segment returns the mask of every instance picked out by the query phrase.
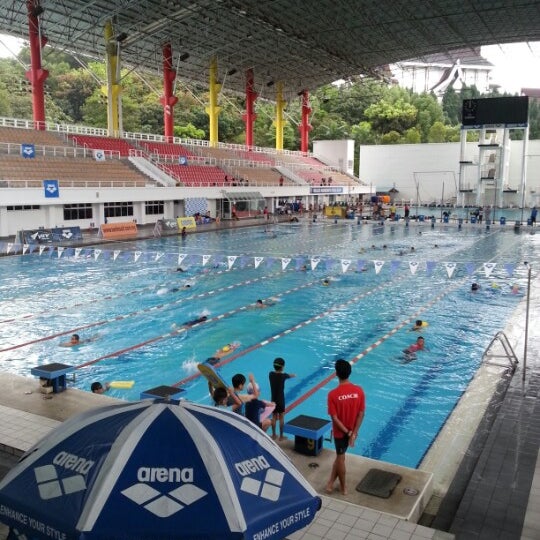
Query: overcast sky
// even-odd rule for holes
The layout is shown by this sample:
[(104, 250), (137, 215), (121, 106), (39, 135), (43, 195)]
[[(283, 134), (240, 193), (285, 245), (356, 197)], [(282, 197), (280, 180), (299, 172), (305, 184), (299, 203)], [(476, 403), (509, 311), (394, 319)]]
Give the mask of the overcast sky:
[[(521, 88), (526, 87), (540, 88), (540, 42), (532, 42), (506, 45), (493, 45), (482, 47), (482, 55), (495, 66), (492, 75), (492, 82), (500, 85), (502, 90), (513, 93), (519, 93)], [(18, 52), (20, 45), (20, 40), (0, 34), (0, 57), (5, 57)]]
[(533, 42), (529, 43), (524, 43), (505, 45), (493, 45), (482, 47), (482, 56), (492, 63), (495, 67), (491, 75), (493, 83), (500, 84), (503, 90), (513, 93), (519, 93), (520, 89), (525, 87), (540, 88), (540, 42)]

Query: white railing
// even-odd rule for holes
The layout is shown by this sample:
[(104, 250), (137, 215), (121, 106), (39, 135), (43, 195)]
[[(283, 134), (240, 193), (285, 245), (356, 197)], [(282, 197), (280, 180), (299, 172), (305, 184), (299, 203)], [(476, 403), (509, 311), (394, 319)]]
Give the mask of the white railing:
[[(88, 158), (86, 157), (93, 158), (93, 149), (89, 149), (88, 147), (79, 147), (38, 145), (34, 145), (34, 157), (46, 156), (49, 157), (75, 158), (79, 157)], [(0, 154), (13, 155), (21, 155), (21, 150), (22, 144), (18, 143), (0, 143)], [(104, 150), (105, 156), (111, 159), (120, 159), (120, 154), (118, 151)]]
[[(135, 181), (86, 180), (85, 181), (69, 180), (60, 180), (61, 189), (68, 188), (103, 188), (142, 187), (139, 182)], [(2, 179), (0, 182), (0, 189), (17, 189), (36, 188), (43, 189), (43, 180), (18, 180)], [(147, 185), (144, 187), (157, 187), (153, 184), (151, 186)]]
[[(172, 142), (175, 144), (198, 147), (207, 147), (211, 146), (209, 141), (196, 139), (187, 139), (176, 137), (168, 138), (163, 135), (124, 131), (110, 134), (108, 129), (95, 127), (66, 124), (60, 124), (49, 122), (45, 122), (44, 124), (47, 131), (69, 134), (78, 134), (106, 137), (113, 136), (117, 138), (157, 142)], [(244, 152), (253, 152), (269, 154), (283, 154), (300, 157), (314, 157), (311, 152), (306, 153), (298, 151), (288, 150), (279, 150), (270, 148), (229, 143), (218, 142), (215, 147), (232, 150), (236, 150)], [(13, 127), (32, 130), (42, 125), (31, 120), (26, 120), (11, 118), (0, 117), (0, 126), (5, 127)]]
[[(169, 138), (164, 135), (124, 131), (111, 134), (115, 137), (128, 140), (164, 143), (171, 143), (193, 148), (203, 149), (211, 147), (209, 140), (187, 139), (177, 137)], [(235, 152), (250, 152), (280, 156), (303, 157), (318, 159), (312, 152), (305, 152), (290, 150), (278, 150), (273, 148), (218, 142), (214, 147)], [(64, 134), (78, 134), (94, 136), (107, 137), (111, 135), (107, 129), (103, 128), (45, 122), (46, 131), (56, 132)], [(37, 125), (34, 121), (0, 117), (0, 126), (28, 129), (36, 129)], [(283, 161), (278, 164), (295, 169), (317, 167), (316, 164), (304, 163), (288, 163)], [(322, 165), (323, 171), (336, 171), (346, 175), (353, 180), (361, 185), (367, 185), (366, 183), (334, 167)], [(275, 165), (270, 162), (261, 162), (254, 160), (246, 160), (242, 158), (237, 159), (254, 163), (248, 167), (271, 167)]]
[[(187, 156), (186, 159), (188, 165), (212, 166), (216, 166), (219, 161), (215, 158), (211, 157), (197, 156)], [(175, 155), (171, 154), (160, 154), (152, 153), (147, 155), (151, 160), (166, 163), (179, 164), (179, 158), (184, 156)]]
[(263, 169), (273, 168), (275, 165), (271, 162), (256, 161), (252, 161), (241, 159), (227, 158), (219, 160), (219, 163), (225, 167), (232, 167), (255, 168), (265, 168)]

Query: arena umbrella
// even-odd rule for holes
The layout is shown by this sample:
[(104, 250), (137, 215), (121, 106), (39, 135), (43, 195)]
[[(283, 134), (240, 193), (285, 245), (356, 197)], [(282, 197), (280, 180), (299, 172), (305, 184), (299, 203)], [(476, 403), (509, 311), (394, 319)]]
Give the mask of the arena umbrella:
[(224, 409), (200, 405), (189, 402), (143, 400), (98, 408), (73, 417), (58, 427), (28, 451), (0, 483), (0, 521), (10, 526), (10, 538), (81, 540), (220, 539), (282, 539), (310, 523), (321, 505), (321, 500), (279, 447), (256, 426), (241, 416)]

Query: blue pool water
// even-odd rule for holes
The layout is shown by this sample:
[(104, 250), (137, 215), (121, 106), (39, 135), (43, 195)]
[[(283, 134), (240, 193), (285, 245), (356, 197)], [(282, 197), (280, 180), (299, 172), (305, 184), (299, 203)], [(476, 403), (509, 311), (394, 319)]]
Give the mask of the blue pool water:
[[(188, 239), (168, 238), (84, 249), (75, 257), (74, 250), (9, 257), (0, 260), (0, 360), (3, 370), (29, 376), (31, 367), (55, 361), (77, 366), (75, 386), (88, 391), (92, 381), (135, 380), (132, 389), (111, 389), (111, 396), (135, 401), (142, 391), (162, 384), (181, 386), (187, 399), (210, 404), (206, 382), (197, 375), (196, 366), (230, 341), (240, 342), (238, 350), (223, 359), (219, 371), (227, 381), (237, 372), (254, 374), (261, 387), (263, 397), (269, 397), (268, 373), (276, 356), (285, 357), (287, 371), (297, 375), (286, 383), (287, 418), (302, 414), (326, 417), (326, 395), (336, 384), (332, 366), (339, 357), (354, 362), (352, 381), (365, 388), (368, 408), (355, 453), (416, 468), (477, 370), (483, 352), (496, 332), (503, 329), (523, 294), (511, 294), (511, 285), (518, 284), (524, 294), (526, 279), (525, 260), (535, 264), (536, 235), (514, 233), (512, 227), (464, 227), (392, 224), (360, 224), (350, 221), (288, 224), (189, 235)], [(403, 363), (401, 351), (419, 335), (409, 330), (417, 317), (430, 322), (423, 332), (428, 349), (410, 363)], [(76, 332), (89, 341), (73, 348), (58, 346)], [(181, 324), (206, 313), (208, 322), (187, 330)], [(255, 310), (253, 302), (274, 297), (275, 306)], [(474, 280), (483, 286), (477, 294), (469, 290)], [(180, 254), (185, 272), (176, 272)], [(332, 279), (328, 287), (321, 284), (325, 277)]]

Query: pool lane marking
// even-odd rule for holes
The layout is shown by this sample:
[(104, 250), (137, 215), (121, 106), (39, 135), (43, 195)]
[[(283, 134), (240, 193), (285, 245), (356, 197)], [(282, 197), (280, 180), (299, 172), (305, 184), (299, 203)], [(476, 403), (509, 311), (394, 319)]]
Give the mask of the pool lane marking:
[[(207, 297), (217, 293), (228, 290), (248, 284), (271, 278), (283, 273), (278, 271), (268, 275), (254, 278), (231, 285), (224, 286), (217, 289), (181, 298), (176, 301), (149, 307), (142, 310), (137, 311), (81, 326), (48, 336), (29, 341), (21, 344), (11, 346), (0, 350), (0, 353), (18, 349), (37, 343), (46, 341), (83, 330), (100, 326), (113, 322), (119, 321), (146, 313), (170, 307), (179, 304), (188, 300)], [(357, 296), (352, 299), (329, 310), (309, 319), (307, 323), (302, 323), (295, 330), (328, 314), (333, 311), (356, 301)], [(136, 345), (126, 350), (133, 350), (154, 342), (160, 340), (177, 335), (178, 332), (170, 334), (165, 334)], [(118, 354), (112, 353), (89, 363), (121, 354), (126, 351), (122, 349)], [(371, 294), (379, 289), (382, 285), (381, 285), (360, 295), (359, 299), (365, 295)], [(234, 310), (227, 314), (228, 316), (248, 308), (249, 305)], [(287, 291), (272, 296), (276, 297), (293, 292), (298, 289), (294, 288)], [(217, 321), (226, 315), (222, 315), (210, 319), (204, 322)], [(298, 288), (306, 287), (317, 283), (317, 281), (312, 281)], [(240, 354), (234, 356), (231, 360), (237, 358)], [(246, 349), (244, 354), (251, 351)], [(406, 275), (398, 279), (405, 279)], [(269, 338), (272, 340), (278, 338)], [(265, 345), (271, 342), (269, 340)]]
[[(445, 296), (457, 288), (471, 276), (465, 276), (457, 281), (453, 286), (449, 287), (413, 314), (404, 320), (372, 344), (350, 360), (351, 365), (355, 364), (370, 352), (400, 330), (406, 325), (417, 319), (417, 317)], [(285, 412), (290, 411), (327, 384), (336, 376), (334, 372), (321, 381), (307, 392), (295, 400), (286, 408)], [(497, 254), (487, 262), (492, 261), (501, 254)]]
[(274, 277), (283, 273), (281, 272), (276, 272), (271, 274), (236, 283), (231, 286), (226, 286), (201, 293), (192, 295), (188, 297), (183, 297), (175, 301), (148, 307), (137, 311), (128, 313), (124, 315), (119, 315), (112, 318), (99, 321), (67, 330), (47, 336), (39, 338), (15, 345), (0, 349), (0, 353), (22, 348), (33, 344), (46, 341), (87, 329), (105, 325), (112, 322), (123, 320), (146, 313), (171, 307), (186, 301), (211, 296), (217, 293)]
[[(148, 286), (134, 289), (128, 292), (120, 294), (103, 296), (95, 299), (65, 306), (53, 309), (39, 311), (34, 313), (17, 316), (7, 319), (0, 320), (0, 324), (14, 322), (20, 320), (28, 319), (42, 315), (49, 315), (56, 312), (68, 311), (80, 307), (91, 305), (103, 301), (115, 300), (116, 299), (123, 298), (132, 294), (139, 294), (157, 289), (155, 285)], [(188, 282), (190, 277), (205, 277), (209, 274), (200, 271), (193, 276), (184, 276)], [(217, 275), (225, 273), (229, 271), (239, 270), (239, 268), (232, 268), (229, 270), (218, 270), (211, 275)], [(262, 279), (273, 276), (273, 274), (259, 278), (252, 278), (256, 280)], [(167, 285), (163, 285), (164, 288)]]
[[(382, 283), (376, 287), (363, 292), (347, 301), (332, 307), (282, 332), (253, 345), (216, 364), (215, 367), (221, 367), (252, 351), (268, 344), (291, 332), (304, 327), (313, 322), (322, 318), (339, 309), (388, 287), (388, 283)], [(195, 328), (202, 325), (219, 320), (223, 318), (245, 310), (255, 304), (252, 303), (211, 318), (189, 327), (182, 327), (177, 330), (150, 339), (130, 347), (103, 356), (76, 366), (76, 370), (96, 363), (102, 360), (115, 357), (130, 351), (138, 349), (152, 343), (175, 336), (191, 328)], [(403, 321), (361, 353), (353, 358), (350, 362), (354, 364), (404, 326), (410, 322), (444, 296), (459, 286), (470, 276), (463, 277), (453, 286), (448, 288), (415, 313)], [(331, 375), (313, 388), (302, 397), (297, 399), (288, 409), (295, 407), (321, 387), (333, 379), (335, 375)], [(278, 294), (271, 297), (280, 297), (320, 282), (316, 280), (293, 288)], [(201, 376), (198, 372), (171, 385), (177, 387)], [(401, 281), (410, 276), (404, 274), (393, 283)]]
[[(348, 361), (352, 366), (380, 345), (386, 341), (404, 327), (417, 319), (417, 317), (431, 307), (445, 296), (460, 286), (468, 277), (461, 278), (458, 282), (435, 297), (411, 315), (399, 323), (393, 328), (367, 347), (361, 352)], [(286, 413), (298, 406), (317, 391), (333, 380), (336, 376), (334, 372), (330, 374), (286, 407), (285, 412)]]
[[(176, 336), (190, 329), (214, 322), (215, 322), (246, 310), (250, 307), (255, 307), (255, 303), (251, 303), (246, 306), (242, 306), (228, 311), (205, 320), (190, 326), (183, 326), (171, 332), (157, 336), (123, 349), (107, 354), (74, 367), (78, 369), (94, 364), (102, 360), (119, 356), (127, 352), (141, 348), (149, 344)], [(283, 292), (273, 295), (272, 298), (283, 296), (295, 292), (313, 285), (319, 281), (312, 281), (295, 287)]]
[[(68, 311), (74, 308), (90, 305), (106, 300), (112, 300), (124, 297), (135, 292), (143, 292), (154, 289), (156, 286), (150, 286), (139, 289), (135, 289), (127, 293), (115, 295), (109, 295), (85, 302), (65, 306), (52, 310), (45, 310), (35, 313), (18, 316), (3, 320), (0, 320), (0, 324), (14, 322), (18, 320), (28, 319), (42, 315), (48, 315), (55, 312)], [(214, 276), (241, 269), (240, 267), (234, 267), (226, 270), (220, 269), (213, 273)], [(207, 275), (204, 270), (196, 274), (202, 277)], [(267, 276), (263, 276), (262, 280), (279, 273), (279, 272)], [(59, 334), (53, 337), (69, 334), (69, 330), (64, 334)], [(253, 278), (254, 281), (258, 281), (262, 278)], [(491, 235), (496, 234), (496, 230), (489, 234)], [(305, 258), (310, 259), (306, 255)], [(218, 291), (222, 291), (221, 287)], [(11, 349), (3, 349), (7, 351)], [(278, 256), (276, 255), (268, 255), (271, 256)], [(170, 304), (173, 305), (177, 302)], [(253, 265), (247, 265), (250, 267)], [(76, 329), (72, 331), (78, 331)], [(30, 345), (33, 342), (29, 342)]]
[[(215, 367), (221, 367), (253, 351), (269, 344), (288, 334), (300, 329), (314, 322), (323, 318), (337, 310), (347, 306), (388, 287), (388, 283), (382, 283), (374, 288), (363, 292), (351, 298), (345, 302), (332, 306), (328, 309), (301, 322), (279, 333), (265, 339), (250, 346), (215, 364)], [(187, 383), (201, 376), (201, 373), (195, 373), (171, 385), (177, 387)], [(395, 282), (404, 280), (407, 276), (403, 276), (395, 280)]]

